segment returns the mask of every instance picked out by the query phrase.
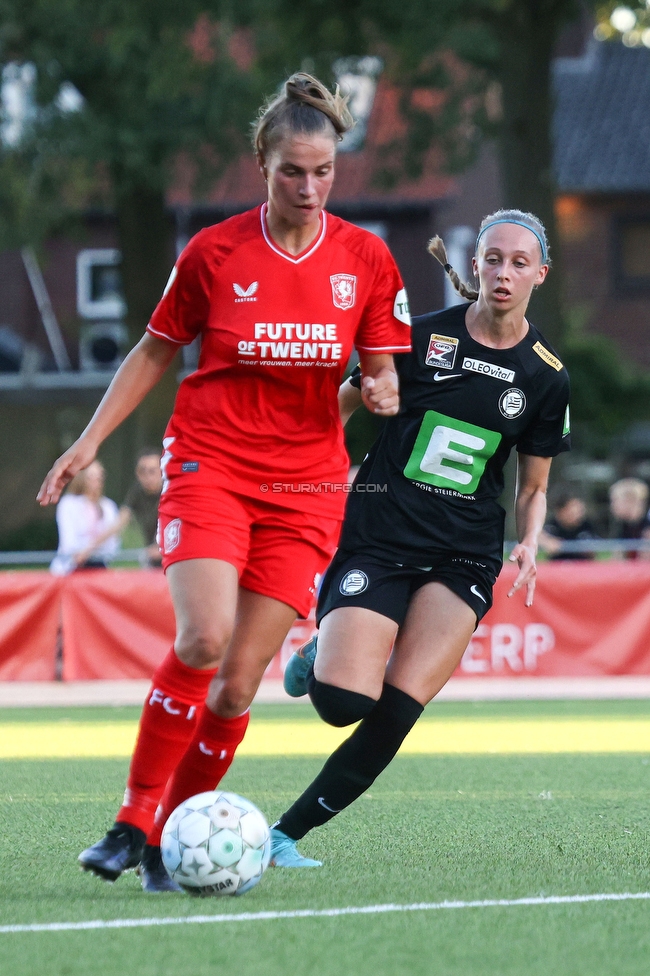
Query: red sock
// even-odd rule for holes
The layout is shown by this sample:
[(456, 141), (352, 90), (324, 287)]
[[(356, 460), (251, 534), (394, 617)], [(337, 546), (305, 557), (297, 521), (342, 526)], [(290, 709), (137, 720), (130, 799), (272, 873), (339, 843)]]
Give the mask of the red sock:
[(162, 830), (169, 816), (177, 806), (189, 797), (208, 790), (214, 790), (232, 763), (236, 749), (244, 737), (249, 719), (249, 712), (232, 719), (226, 719), (216, 716), (206, 706), (201, 713), (193, 738), (166, 786), (160, 805), (156, 812), (154, 824), (147, 839), (148, 844), (159, 846)]
[(155, 812), (169, 777), (183, 755), (192, 736), (211, 681), (217, 669), (198, 669), (190, 667), (181, 662), (172, 648), (154, 674), (152, 685), (144, 705), (137, 739), (131, 762), (123, 804), (116, 817), (117, 821), (129, 823), (146, 832), (151, 828)]

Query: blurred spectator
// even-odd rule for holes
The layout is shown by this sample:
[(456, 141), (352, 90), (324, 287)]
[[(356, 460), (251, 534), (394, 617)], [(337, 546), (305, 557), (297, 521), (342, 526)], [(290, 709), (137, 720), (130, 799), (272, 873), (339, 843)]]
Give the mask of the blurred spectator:
[[(648, 502), (649, 490), (647, 484), (639, 478), (628, 477), (620, 480), (611, 485), (609, 490), (610, 506), (610, 513), (612, 520), (612, 533), (613, 537), (624, 540), (637, 539), (648, 536)], [(626, 559), (637, 559), (640, 551), (632, 549), (623, 553)]]
[(97, 459), (74, 477), (57, 506), (56, 517), (59, 539), (57, 554), (50, 566), (50, 571), (57, 575), (64, 575), (76, 569), (105, 568), (119, 548), (119, 539), (115, 533), (118, 522), (118, 509), (116, 503), (103, 495), (105, 472), (103, 465)]
[(552, 560), (579, 560), (592, 559), (595, 555), (590, 552), (567, 552), (563, 543), (569, 542), (594, 539), (598, 537), (591, 523), (587, 518), (587, 509), (582, 496), (576, 491), (563, 486), (554, 493), (552, 504), (552, 514), (540, 536), (540, 545)]
[(129, 489), (114, 524), (107, 527), (97, 541), (101, 544), (116, 535), (120, 535), (129, 523), (134, 518), (142, 533), (145, 545), (144, 557), (147, 566), (161, 566), (161, 555), (156, 539), (159, 501), (162, 487), (162, 475), (160, 467), (160, 452), (153, 448), (143, 448), (137, 455), (135, 474), (136, 479)]
[(152, 448), (144, 448), (138, 453), (135, 470), (136, 479), (129, 490), (119, 513), (123, 529), (133, 516), (141, 531), (145, 541), (147, 563), (151, 566), (161, 566), (161, 554), (156, 540), (159, 502), (162, 486), (162, 475), (160, 467), (160, 451)]

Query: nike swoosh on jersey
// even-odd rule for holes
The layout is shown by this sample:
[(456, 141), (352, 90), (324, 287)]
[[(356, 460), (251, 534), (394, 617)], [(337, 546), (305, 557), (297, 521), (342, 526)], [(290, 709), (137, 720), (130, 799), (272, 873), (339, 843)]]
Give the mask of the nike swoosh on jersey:
[(329, 812), (336, 813), (341, 812), (340, 810), (336, 810), (332, 808), (326, 804), (323, 797), (318, 797), (317, 802), (325, 809)]
[(485, 603), (487, 603), (487, 601), (483, 595), (480, 592), (475, 584), (470, 587), (470, 592), (472, 593), (480, 599)]
[(462, 376), (462, 374), (442, 374), (437, 371), (433, 377), (434, 381), (437, 382), (454, 378), (458, 378)]

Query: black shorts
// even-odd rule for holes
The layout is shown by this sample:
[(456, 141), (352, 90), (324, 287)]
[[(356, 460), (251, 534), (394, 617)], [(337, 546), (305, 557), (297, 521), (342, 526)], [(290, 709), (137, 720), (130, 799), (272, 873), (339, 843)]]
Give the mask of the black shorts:
[(441, 553), (428, 557), (431, 565), (420, 567), (402, 565), (367, 554), (358, 555), (339, 549), (322, 582), (317, 609), (317, 623), (332, 610), (340, 607), (351, 606), (367, 608), (388, 617), (402, 626), (413, 594), (424, 585), (431, 582), (442, 583), (472, 608), (479, 622), (492, 605), (492, 589), (501, 568), (501, 561), (487, 558), (483, 561), (453, 553)]

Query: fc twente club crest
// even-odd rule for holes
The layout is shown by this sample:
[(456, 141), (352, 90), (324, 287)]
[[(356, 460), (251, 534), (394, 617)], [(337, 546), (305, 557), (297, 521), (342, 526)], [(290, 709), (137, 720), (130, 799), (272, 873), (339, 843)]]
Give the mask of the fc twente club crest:
[(356, 284), (357, 278), (353, 275), (340, 273), (330, 276), (332, 291), (333, 303), (335, 307), (346, 310), (354, 306), (356, 298)]

